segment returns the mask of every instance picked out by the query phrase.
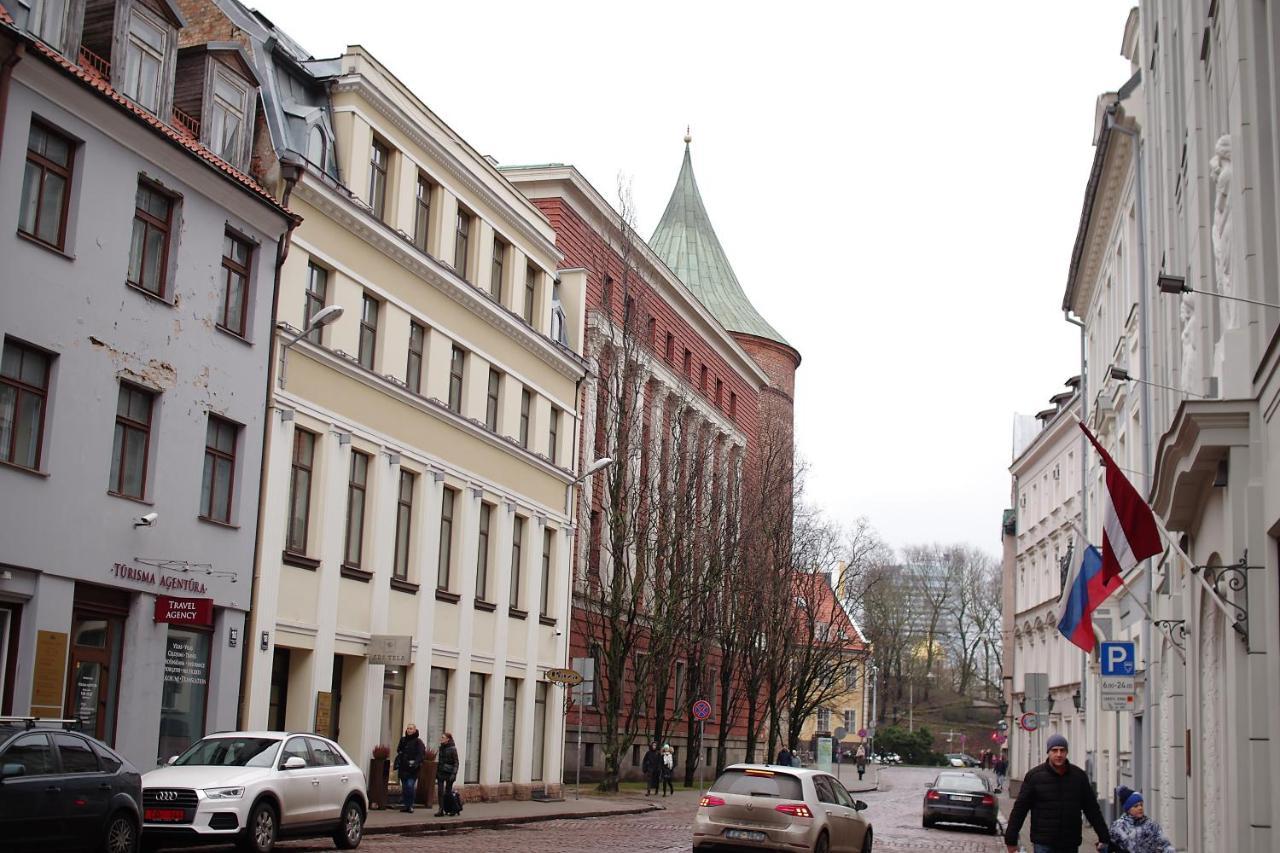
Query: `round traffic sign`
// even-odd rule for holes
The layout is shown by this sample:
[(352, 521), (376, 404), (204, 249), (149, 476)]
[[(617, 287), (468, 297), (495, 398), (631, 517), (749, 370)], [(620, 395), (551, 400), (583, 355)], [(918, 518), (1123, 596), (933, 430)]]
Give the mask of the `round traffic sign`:
[(705, 720), (711, 716), (712, 710), (711, 704), (706, 699), (699, 699), (693, 703), (691, 711), (695, 719), (700, 720)]
[(579, 673), (571, 669), (558, 668), (556, 669), (548, 669), (545, 674), (547, 679), (552, 682), (569, 685), (575, 685), (583, 683), (583, 676)]
[(1034, 731), (1039, 727), (1039, 722), (1037, 714), (1033, 712), (1028, 712), (1021, 715), (1019, 719), (1019, 726), (1026, 731)]
[(859, 729), (857, 734), (860, 739), (866, 739), (868, 733), (865, 728)]

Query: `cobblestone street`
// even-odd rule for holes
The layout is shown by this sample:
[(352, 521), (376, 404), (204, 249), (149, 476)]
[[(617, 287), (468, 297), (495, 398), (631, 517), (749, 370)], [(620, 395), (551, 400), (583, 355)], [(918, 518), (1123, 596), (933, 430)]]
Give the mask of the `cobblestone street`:
[[(579, 820), (557, 820), (492, 829), (461, 830), (453, 832), (367, 836), (360, 849), (369, 853), (397, 853), (401, 851), (486, 853), (509, 850), (518, 853), (556, 853), (579, 850), (607, 853), (672, 853), (690, 850), (690, 824), (699, 793), (681, 790), (674, 798), (654, 800), (664, 809), (643, 814)], [(880, 775), (880, 790), (855, 795), (867, 802), (874, 828), (876, 853), (915, 853), (919, 851), (946, 851), (950, 853), (998, 853), (1003, 849), (998, 839), (975, 828), (948, 826), (924, 829), (920, 821), (921, 802), (926, 784), (933, 779), (937, 769), (915, 768), (885, 768)], [(291, 853), (332, 850), (332, 845), (322, 842), (290, 842), (280, 846)]]

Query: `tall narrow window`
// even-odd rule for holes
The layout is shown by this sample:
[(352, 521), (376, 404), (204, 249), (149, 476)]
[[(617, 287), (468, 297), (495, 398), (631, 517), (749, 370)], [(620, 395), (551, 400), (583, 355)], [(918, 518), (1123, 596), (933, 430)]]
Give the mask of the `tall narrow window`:
[(162, 69), (168, 34), (166, 28), (135, 4), (130, 15), (125, 52), (124, 77), (120, 87), (122, 92), (133, 101), (153, 113), (158, 111), (161, 99)]
[(399, 480), (399, 491), (397, 503), (397, 511), (393, 576), (402, 580), (407, 579), (410, 553), (414, 491), (416, 476), (411, 472), (401, 468)]
[(729, 397), (729, 414), (731, 418), (736, 418), (737, 401), (736, 392), (731, 391)]
[(499, 782), (511, 782), (513, 777), (517, 706), (517, 700), (519, 680), (508, 676), (505, 680), (503, 706), (502, 747)]
[(448, 398), (448, 408), (457, 413), (461, 413), (463, 384), (465, 373), (465, 351), (454, 345), (451, 352)]
[(539, 612), (541, 616), (549, 616), (551, 568), (553, 537), (554, 531), (550, 528), (545, 528), (543, 539)]
[(380, 219), (385, 219), (386, 194), (388, 165), (390, 154), (389, 147), (380, 140), (375, 138), (372, 143), (371, 150), (369, 192), (369, 203), (375, 215)]
[(674, 336), (672, 332), (667, 332), (665, 340), (665, 360), (670, 364), (674, 364)]
[(133, 385), (121, 382), (119, 389), (113, 446), (110, 492), (141, 500), (145, 494), (154, 393)]
[(423, 252), (427, 252), (433, 186), (424, 175), (419, 174), (417, 179), (415, 205), (415, 212), (413, 244)]
[(362, 308), (358, 347), (358, 361), (361, 366), (369, 370), (374, 370), (380, 304), (378, 300), (365, 293), (362, 298)]
[(491, 367), (489, 371), (486, 404), (486, 414), (485, 421), (487, 428), (493, 431), (497, 431), (501, 374), (495, 369)]
[(20, 232), (50, 246), (60, 249), (64, 247), (74, 144), (71, 140), (39, 123), (33, 121), (30, 128), (18, 226)]
[(699, 392), (705, 396), (707, 392), (708, 382), (708, 367), (704, 364), (700, 366), (699, 383)]
[(427, 723), (428, 741), (433, 744), (438, 743), (441, 736), (446, 729), (446, 711), (448, 703), (448, 684), (450, 670), (438, 667), (431, 667), (430, 673), (428, 718)]
[(558, 450), (560, 411), (553, 406), (550, 411), (549, 426), (549, 434), (548, 457), (553, 464), (558, 463)]
[(722, 408), (723, 388), (723, 382), (720, 378), (716, 378), (715, 383), (715, 388), (714, 401), (717, 408)]
[(426, 328), (415, 321), (410, 321), (410, 328), (406, 376), (406, 383), (410, 389), (415, 392), (420, 392)]
[(6, 339), (0, 364), (0, 461), (38, 471), (40, 463), (51, 358), (47, 354)]
[(658, 344), (656, 325), (656, 318), (651, 316), (647, 319), (646, 326), (646, 338), (648, 345), (652, 351), (656, 353)]
[(463, 778), (464, 783), (478, 783), (480, 776), (482, 737), (485, 705), (484, 698), (487, 679), (486, 675), (474, 672), (470, 674), (469, 683), (465, 764)]
[(689, 349), (685, 349), (683, 357), (683, 370), (685, 378), (690, 381), (692, 380), (692, 354)]
[(455, 269), (459, 276), (465, 280), (470, 280), (468, 260), (469, 248), (469, 234), (471, 227), (472, 216), (460, 207), (457, 214), (456, 226), (454, 263)]
[(135, 206), (127, 281), (131, 284), (160, 298), (165, 298), (171, 221), (172, 200), (146, 182), (139, 182), (135, 199)]
[(219, 70), (214, 73), (213, 93), (208, 134), (208, 146), (222, 159), (239, 168), (247, 167), (248, 139), (249, 89), (242, 82)]
[(205, 518), (222, 523), (230, 523), (236, 461), (236, 451), (239, 426), (232, 422), (210, 414), (207, 424), (200, 515)]
[(504, 270), (504, 261), (507, 251), (507, 245), (495, 237), (493, 245), (493, 250), (490, 287), (490, 294), (495, 301), (501, 302)]
[(447, 590), (449, 586), (451, 565), (454, 510), (456, 491), (445, 486), (442, 493), (442, 504), (439, 543), (437, 588)]
[(289, 500), (289, 522), (286, 541), (286, 550), (296, 554), (306, 554), (308, 539), (309, 515), (316, 435), (306, 430), (295, 429), (294, 434)]
[(526, 323), (533, 324), (536, 292), (537, 272), (535, 266), (529, 265), (526, 270), (523, 307), (522, 315)]
[(227, 232), (224, 236), (224, 246), (222, 262), (223, 284), (223, 295), (222, 314), (219, 326), (240, 337), (246, 337), (246, 330), (249, 286), (249, 271), (251, 247), (248, 242)]
[(492, 512), (492, 505), (485, 503), (481, 503), (479, 524), (475, 597), (482, 601), (487, 600), (490, 556), (490, 528)]
[(525, 527), (528, 521), (523, 516), (515, 515), (513, 525), (513, 534), (511, 560), (509, 607), (520, 609), (520, 578), (522, 559), (522, 550)]
[(344, 555), (344, 564), (359, 568), (362, 558), (366, 492), (370, 456), (358, 451), (352, 451), (351, 456), (349, 475)]
[(606, 314), (611, 316), (613, 304), (613, 279), (606, 274), (603, 279), (602, 292), (602, 299)]
[[(328, 270), (313, 263), (308, 264), (308, 278), (305, 296), (304, 315), (304, 328), (309, 325), (316, 314), (325, 307), (327, 299), (327, 288)], [(318, 345), (322, 342), (322, 328), (315, 328), (308, 334), (307, 340)]]
[(529, 446), (529, 439), (531, 408), (532, 401), (530, 393), (528, 389), (522, 389), (521, 394), (521, 402), (519, 432), (519, 440), (521, 445), (527, 449)]

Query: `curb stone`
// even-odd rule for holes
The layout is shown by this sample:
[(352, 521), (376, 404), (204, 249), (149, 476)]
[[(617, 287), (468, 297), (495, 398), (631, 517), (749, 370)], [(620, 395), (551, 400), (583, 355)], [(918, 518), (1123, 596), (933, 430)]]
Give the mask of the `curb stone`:
[(412, 823), (371, 826), (366, 823), (364, 830), (364, 835), (408, 834), (415, 833), (444, 832), (460, 829), (471, 829), (520, 824), (543, 822), (566, 819), (571, 820), (638, 814), (659, 810), (664, 807), (651, 804), (623, 809), (586, 812), (560, 813), (451, 820), (425, 820), (419, 823)]

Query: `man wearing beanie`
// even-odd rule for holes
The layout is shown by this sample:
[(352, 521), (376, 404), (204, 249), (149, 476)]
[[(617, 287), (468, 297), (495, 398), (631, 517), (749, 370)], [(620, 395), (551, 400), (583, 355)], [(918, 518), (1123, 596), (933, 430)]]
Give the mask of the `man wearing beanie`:
[(1111, 838), (1087, 776), (1083, 770), (1068, 761), (1068, 741), (1060, 734), (1053, 734), (1047, 740), (1047, 761), (1026, 772), (1016, 801), (1010, 815), (1004, 839), (1009, 853), (1017, 853), (1019, 832), (1029, 813), (1031, 818), (1030, 836), (1034, 853), (1076, 853), (1082, 842), (1082, 812), (1088, 819), (1098, 838), (1098, 849), (1103, 850)]
[(1175, 853), (1175, 847), (1164, 835), (1158, 823), (1146, 817), (1142, 794), (1121, 785), (1117, 790), (1117, 798), (1122, 800), (1123, 814), (1110, 827), (1112, 849), (1126, 853)]

